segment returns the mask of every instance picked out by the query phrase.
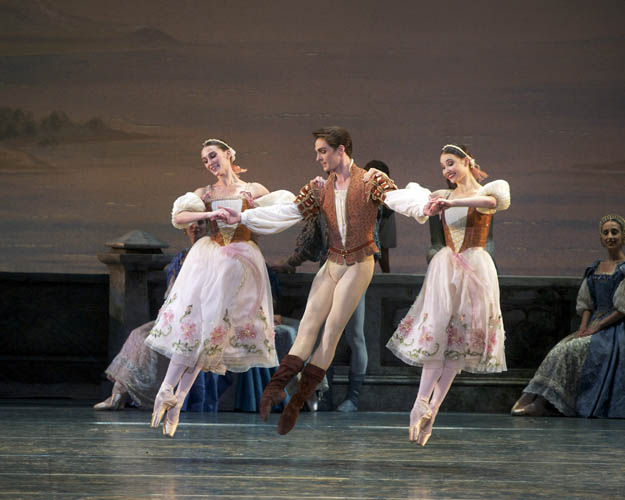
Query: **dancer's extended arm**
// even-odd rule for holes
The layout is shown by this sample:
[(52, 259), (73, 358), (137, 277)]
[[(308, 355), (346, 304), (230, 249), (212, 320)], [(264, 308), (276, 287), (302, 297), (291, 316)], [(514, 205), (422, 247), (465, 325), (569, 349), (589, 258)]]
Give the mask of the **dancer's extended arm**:
[(283, 231), (300, 221), (317, 215), (319, 208), (319, 190), (312, 181), (301, 189), (296, 199), (292, 194), (288, 200), (284, 197), (267, 206), (262, 203), (264, 198), (271, 197), (273, 193), (254, 201), (258, 207), (239, 213), (225, 207), (220, 208), (218, 218), (229, 224), (241, 223), (257, 234), (271, 234)]
[(428, 189), (424, 188), (417, 183), (412, 182), (407, 185), (405, 189), (399, 189), (387, 193), (384, 200), (385, 205), (395, 211), (405, 216), (413, 218), (422, 224), (426, 222), (429, 214), (426, 209), (430, 203), (430, 197), (431, 193)]

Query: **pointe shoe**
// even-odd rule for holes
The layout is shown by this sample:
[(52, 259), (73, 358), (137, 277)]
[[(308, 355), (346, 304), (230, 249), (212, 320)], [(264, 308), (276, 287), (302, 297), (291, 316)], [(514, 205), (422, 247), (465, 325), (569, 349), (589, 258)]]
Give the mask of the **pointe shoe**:
[(431, 435), (431, 432), (426, 433), (422, 431), (419, 435), (416, 441), (417, 444), (423, 447), (426, 445)]
[(432, 433), (433, 424), (435, 416), (433, 413), (432, 416), (423, 426), (420, 431), (416, 440), (416, 444), (417, 444), (423, 447), (426, 445)]
[(170, 387), (158, 392), (155, 402), (150, 427), (154, 428), (158, 428), (164, 415), (167, 410), (177, 405), (177, 398), (173, 393), (173, 389)]
[(419, 435), (424, 427), (429, 423), (432, 418), (432, 411), (428, 403), (423, 399), (418, 398), (415, 402), (410, 414), (410, 420), (409, 439), (413, 442), (418, 442)]
[(178, 417), (175, 421), (174, 423), (170, 422), (168, 418), (166, 417), (163, 422), (163, 435), (173, 438), (176, 432), (179, 422), (179, 414)]

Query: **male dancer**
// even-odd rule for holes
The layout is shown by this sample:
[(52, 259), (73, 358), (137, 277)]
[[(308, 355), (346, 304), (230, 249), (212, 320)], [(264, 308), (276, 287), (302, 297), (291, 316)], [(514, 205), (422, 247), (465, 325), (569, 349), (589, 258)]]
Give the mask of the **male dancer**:
[[(336, 407), (337, 411), (347, 413), (358, 411), (358, 402), (362, 386), (365, 378), (368, 360), (367, 349), (364, 330), (366, 292), (361, 298), (343, 333), (350, 350), (349, 372), (347, 393), (344, 401)], [(306, 222), (297, 238), (296, 247), (291, 256), (280, 264), (272, 267), (276, 272), (294, 273), (297, 267), (306, 261), (319, 262), (320, 269), (326, 261), (329, 245), (327, 229), (323, 215), (319, 213), (316, 217)], [(318, 410), (333, 410), (333, 382), (334, 370), (332, 365), (326, 372), (326, 378), (329, 386), (319, 403)], [(379, 211), (377, 227), (380, 219)]]
[[(285, 399), (284, 387), (296, 373), (303, 371), (297, 392), (292, 396), (281, 415), (278, 424), (278, 434), (287, 434), (296, 423), (300, 409), (322, 379), (333, 359), (340, 336), (372, 278), (374, 267), (373, 254), (377, 252), (373, 234), (379, 204), (383, 203), (386, 192), (397, 189), (394, 184), (384, 173), (377, 172), (364, 182), (365, 171), (357, 167), (351, 157), (352, 143), (350, 135), (344, 128), (333, 126), (314, 130), (316, 158), (328, 176), (326, 181), (318, 177), (303, 187), (294, 203), (249, 209), (239, 214), (225, 208), (220, 217), (230, 224), (239, 222), (255, 233), (270, 234), (284, 230), (301, 220), (314, 217), (321, 211), (327, 225), (330, 245), (326, 261), (314, 279), (295, 342), (288, 355), (283, 358), (278, 369), (265, 389), (260, 404), (261, 419), (266, 420), (272, 407)], [(318, 345), (313, 354), (319, 330), (325, 320), (325, 327)], [(304, 361), (313, 355), (304, 369)]]

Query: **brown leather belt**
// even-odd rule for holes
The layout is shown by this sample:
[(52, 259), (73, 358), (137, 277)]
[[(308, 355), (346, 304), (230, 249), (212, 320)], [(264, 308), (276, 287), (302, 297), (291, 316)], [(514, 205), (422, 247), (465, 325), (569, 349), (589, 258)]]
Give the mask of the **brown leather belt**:
[(335, 253), (344, 256), (346, 256), (352, 253), (354, 253), (373, 244), (375, 242), (371, 240), (357, 247), (352, 248), (348, 250), (344, 249), (337, 249), (333, 247), (329, 247), (329, 252)]

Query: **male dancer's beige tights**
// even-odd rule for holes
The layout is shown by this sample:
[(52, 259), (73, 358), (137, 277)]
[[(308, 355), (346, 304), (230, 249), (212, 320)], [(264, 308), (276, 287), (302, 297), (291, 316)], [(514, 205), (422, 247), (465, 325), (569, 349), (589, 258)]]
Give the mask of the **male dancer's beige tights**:
[(325, 320), (325, 327), (320, 341), (309, 363), (325, 370), (329, 367), (333, 359), (338, 342), (345, 327), (372, 278), (374, 269), (374, 259), (371, 255), (365, 260), (349, 266), (342, 264), (338, 264), (328, 260), (316, 275), (311, 288), (303, 317), (300, 323), (296, 339), (289, 353), (305, 360), (310, 356), (316, 343), (319, 331)]

